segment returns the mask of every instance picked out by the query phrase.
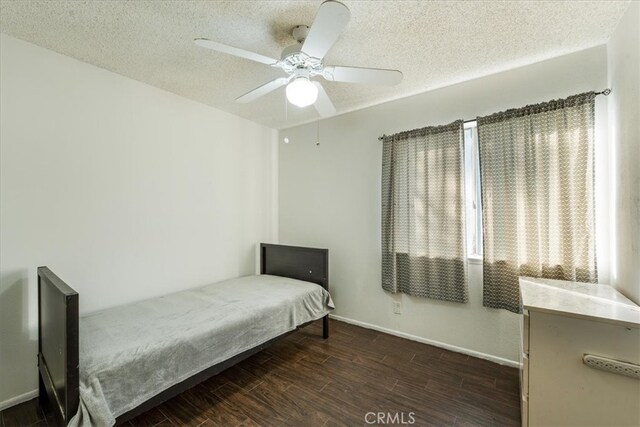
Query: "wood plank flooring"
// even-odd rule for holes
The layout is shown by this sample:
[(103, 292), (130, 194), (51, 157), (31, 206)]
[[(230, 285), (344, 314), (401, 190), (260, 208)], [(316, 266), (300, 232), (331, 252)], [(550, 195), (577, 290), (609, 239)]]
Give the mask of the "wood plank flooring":
[[(396, 425), (413, 420), (415, 426), (519, 426), (520, 418), (517, 370), (472, 357), (331, 320), (331, 336), (327, 341), (321, 339), (321, 323), (317, 322), (291, 335), (264, 351), (130, 421), (127, 426), (364, 426), (366, 413), (391, 413), (385, 425)], [(51, 424), (34, 399), (0, 412), (0, 426), (45, 426)], [(368, 416), (368, 421), (375, 421), (376, 414)]]

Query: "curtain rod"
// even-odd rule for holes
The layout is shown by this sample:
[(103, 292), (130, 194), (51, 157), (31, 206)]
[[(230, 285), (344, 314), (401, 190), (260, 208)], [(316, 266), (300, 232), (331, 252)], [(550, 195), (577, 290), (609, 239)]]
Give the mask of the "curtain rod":
[[(607, 88), (602, 91), (598, 92), (595, 92), (595, 95), (602, 95), (607, 96), (611, 93), (611, 89)], [(468, 120), (464, 120), (464, 124), (476, 121), (476, 119), (470, 119)], [(388, 135), (384, 134), (383, 135), (378, 137), (378, 140), (381, 141)]]

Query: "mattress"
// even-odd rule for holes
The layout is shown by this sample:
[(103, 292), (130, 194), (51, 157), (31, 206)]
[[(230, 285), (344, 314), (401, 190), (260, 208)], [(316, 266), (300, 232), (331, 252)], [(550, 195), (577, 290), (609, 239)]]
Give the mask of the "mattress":
[(110, 426), (115, 424), (115, 418), (136, 407), (153, 396), (203, 370), (292, 330), (304, 323), (322, 318), (334, 307), (329, 293), (317, 284), (277, 276), (261, 275), (237, 278), (194, 289), (117, 307), (81, 317), (79, 325), (80, 339), (80, 402), (78, 412), (70, 421), (70, 426)]

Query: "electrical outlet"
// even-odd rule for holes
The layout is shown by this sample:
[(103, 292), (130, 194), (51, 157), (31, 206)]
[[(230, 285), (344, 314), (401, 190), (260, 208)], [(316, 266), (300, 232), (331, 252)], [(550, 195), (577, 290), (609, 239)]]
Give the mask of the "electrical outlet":
[(394, 314), (400, 314), (402, 313), (402, 309), (401, 302), (399, 301), (394, 301), (393, 304), (393, 310)]

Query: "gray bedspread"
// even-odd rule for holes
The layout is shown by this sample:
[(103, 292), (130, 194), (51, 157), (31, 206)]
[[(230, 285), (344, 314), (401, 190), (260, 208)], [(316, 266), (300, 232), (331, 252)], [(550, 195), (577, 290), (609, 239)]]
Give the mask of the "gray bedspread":
[(316, 284), (276, 276), (262, 275), (243, 277), (110, 309), (80, 317), (80, 405), (77, 413), (70, 422), (70, 426), (110, 426), (115, 424), (115, 418), (175, 384), (201, 371), (291, 330), (304, 323), (321, 318), (334, 306), (329, 293)]

